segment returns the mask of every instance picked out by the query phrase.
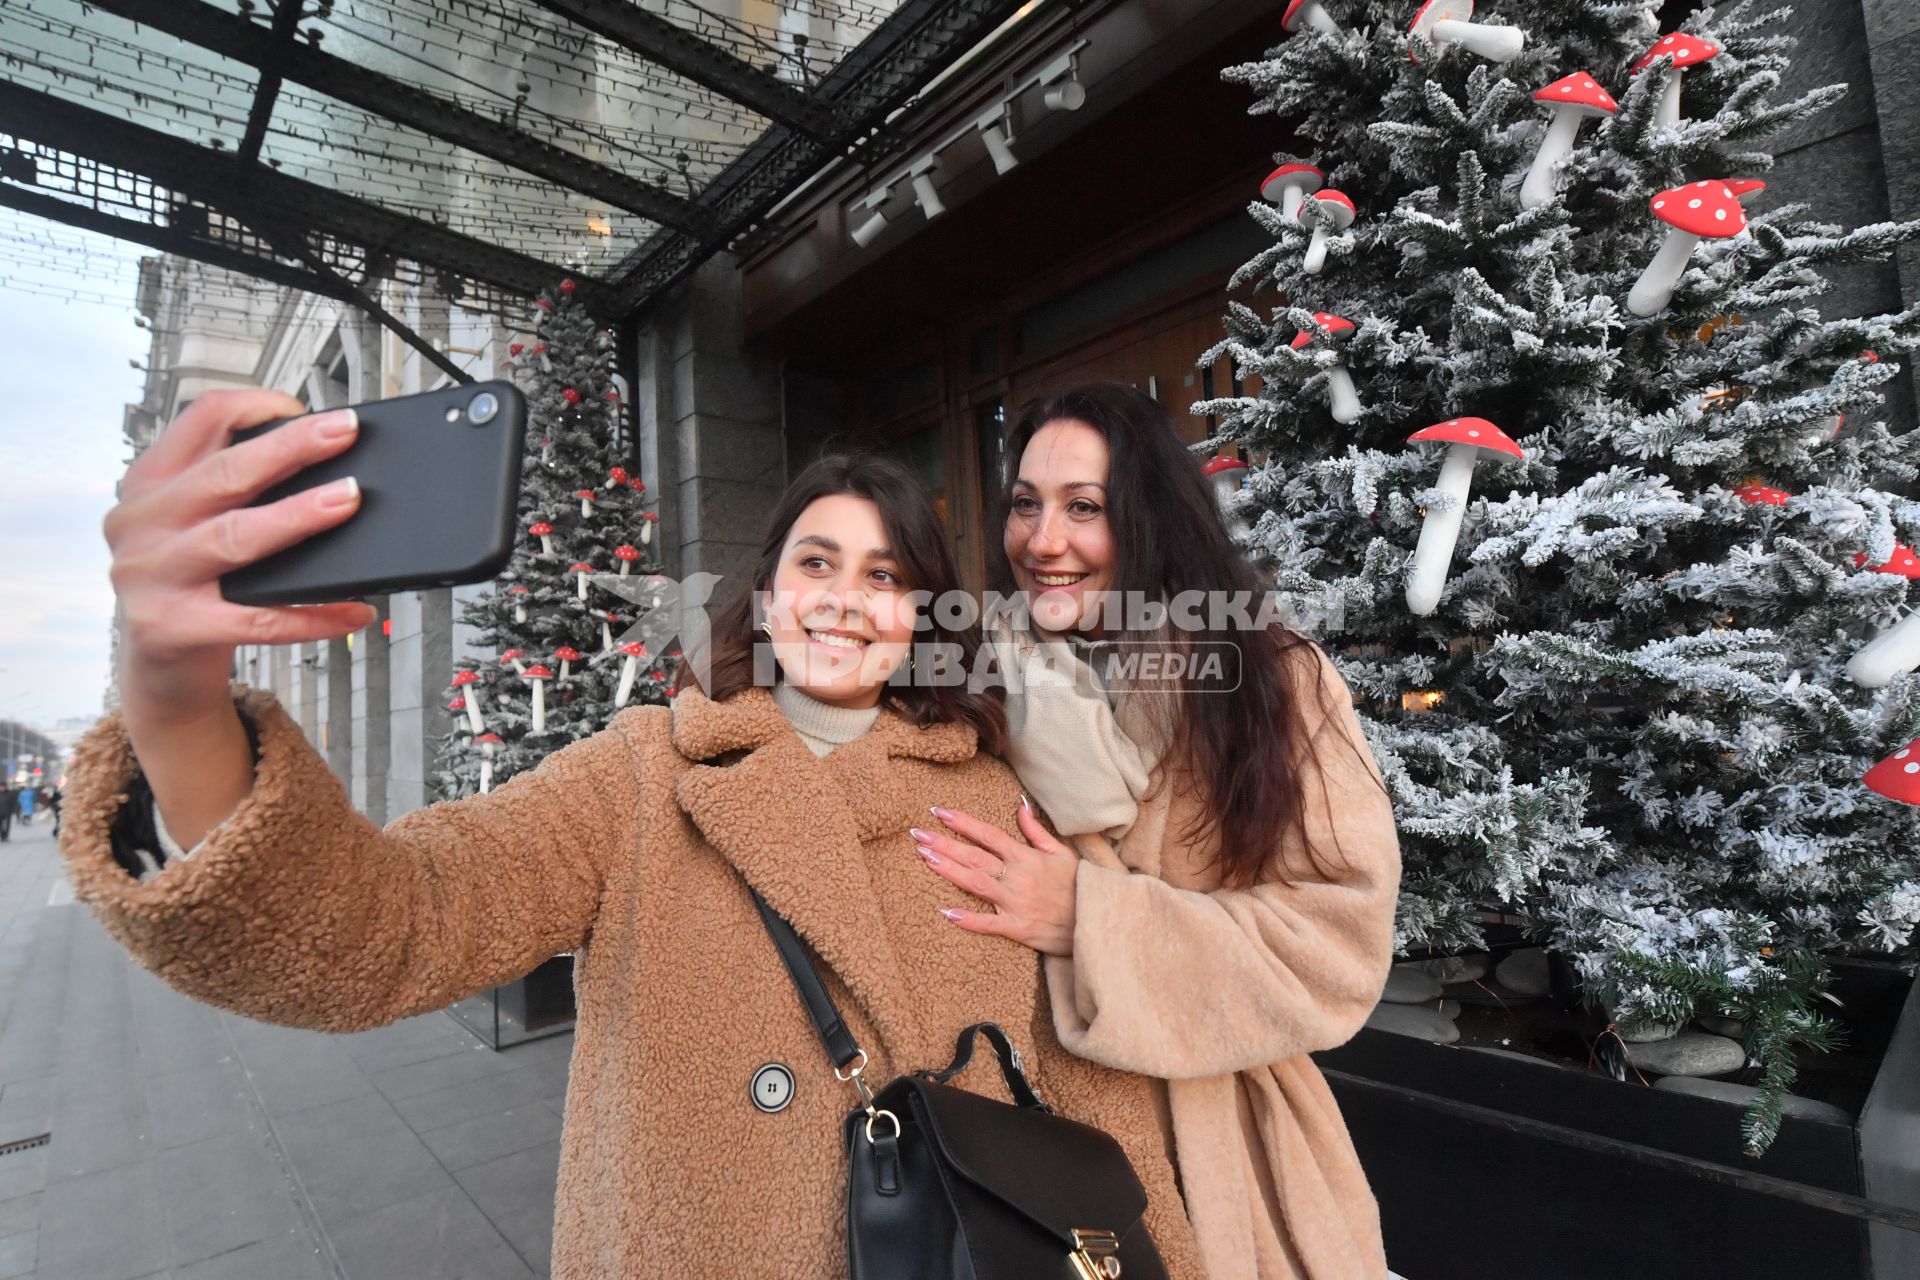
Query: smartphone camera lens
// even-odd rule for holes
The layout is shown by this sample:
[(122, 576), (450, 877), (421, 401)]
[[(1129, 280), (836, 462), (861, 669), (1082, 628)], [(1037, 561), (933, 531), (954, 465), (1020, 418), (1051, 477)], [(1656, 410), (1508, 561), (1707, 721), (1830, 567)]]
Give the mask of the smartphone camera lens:
[(493, 420), (498, 414), (500, 406), (497, 396), (484, 392), (475, 396), (468, 405), (468, 417), (473, 425), (482, 426)]

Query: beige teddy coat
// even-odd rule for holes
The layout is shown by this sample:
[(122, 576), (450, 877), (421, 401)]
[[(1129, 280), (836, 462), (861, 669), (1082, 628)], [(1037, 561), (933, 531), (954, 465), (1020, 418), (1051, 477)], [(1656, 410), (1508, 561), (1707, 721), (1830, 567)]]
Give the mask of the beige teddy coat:
[[(750, 883), (807, 938), (878, 1082), (906, 1070), (945, 1065), (963, 1025), (992, 1018), (1016, 1036), (1040, 1094), (1066, 1115), (1100, 1126), (1120, 1140), (1150, 1193), (1148, 1222), (1176, 1280), (1202, 1275), (1149, 1082), (1066, 1054), (1054, 1035), (1036, 954), (1014, 943), (957, 931), (937, 913), (957, 892), (926, 874), (908, 833), (937, 801), (1014, 826), (1018, 783), (960, 724), (920, 729), (888, 710), (865, 736), (816, 759), (762, 689), (718, 703), (686, 690), (671, 708), (634, 708), (490, 793), (418, 809), (381, 828), (356, 811), (321, 757), (271, 694), (235, 686), (242, 710), (260, 728), (260, 757), (251, 794), (194, 852), (143, 883), (114, 862), (108, 833), (137, 766), (117, 712), (91, 728), (75, 752), (61, 842), (75, 891), (140, 963), (189, 996), (269, 1022), (342, 1032), (388, 1024), (515, 978), (557, 952), (576, 955), (577, 1020), (559, 1172), (553, 1254), (555, 1280), (766, 1276), (818, 1280), (844, 1276), (842, 1122), (854, 1095), (837, 1081), (747, 892)], [(764, 1115), (749, 1102), (750, 1079), (768, 1061), (786, 1064), (798, 1080), (790, 1107)], [(1004, 1098), (997, 1070), (977, 1059), (959, 1083)]]
[[(1391, 804), (1343, 679), (1317, 645), (1294, 649), (1289, 684), (1298, 697), (1309, 758), (1303, 831), (1289, 831), (1264, 881), (1248, 889), (1224, 889), (1213, 861), (1218, 841), (1192, 843), (1185, 835), (1208, 789), (1165, 765), (1156, 768), (1131, 826), (1116, 844), (1101, 833), (1073, 836), (1081, 855), (1073, 956), (1046, 961), (1057, 1031), (1069, 1049), (1105, 1065), (1158, 1078), (1189, 1213), (1210, 1280), (1381, 1280), (1387, 1273), (1377, 1206), (1332, 1092), (1307, 1054), (1341, 1045), (1355, 1035), (1378, 1000), (1389, 969), (1401, 861)], [(1090, 739), (1055, 767), (1080, 769), (1100, 745)], [(1036, 777), (1042, 796), (1066, 784)]]

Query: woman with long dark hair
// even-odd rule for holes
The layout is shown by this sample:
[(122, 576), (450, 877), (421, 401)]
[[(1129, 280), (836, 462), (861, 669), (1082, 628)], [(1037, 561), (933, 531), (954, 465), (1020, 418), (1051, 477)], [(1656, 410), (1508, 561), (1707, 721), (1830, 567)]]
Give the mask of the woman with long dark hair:
[[(830, 457), (805, 468), (775, 507), (743, 598), (716, 621), (704, 684), (691, 650), (672, 707), (634, 707), (489, 792), (416, 809), (382, 828), (357, 812), (336, 777), (272, 693), (227, 683), (234, 643), (328, 638), (368, 624), (363, 605), (248, 610), (219, 596), (219, 574), (349, 517), (317, 490), (250, 508), (251, 496), (342, 446), (340, 414), (291, 424), (217, 458), (233, 429), (300, 410), (283, 396), (203, 396), (132, 466), (106, 524), (123, 611), (120, 706), (78, 744), (62, 845), (75, 891), (140, 963), (189, 996), (266, 1021), (335, 1032), (370, 1028), (445, 1006), (572, 952), (578, 1009), (560, 1158), (552, 1270), (556, 1280), (757, 1275), (833, 1280), (847, 1275), (845, 1121), (858, 1099), (830, 1061), (753, 900), (755, 891), (805, 940), (872, 1080), (947, 1065), (962, 1027), (991, 1019), (1019, 1041), (1036, 1088), (1061, 1114), (1102, 1127), (1119, 1141), (1147, 1189), (1144, 1220), (1176, 1280), (1201, 1275), (1148, 1082), (1069, 1055), (1054, 1038), (1033, 953), (1003, 941), (951, 931), (937, 912), (953, 895), (912, 860), (910, 830), (941, 797), (1010, 824), (1019, 788), (1007, 765), (977, 747), (1000, 744), (1003, 708), (993, 695), (930, 681), (893, 682), (908, 656), (945, 644), (970, 663), (978, 632), (941, 627), (914, 593), (955, 591), (958, 579), (927, 492), (897, 463)], [(978, 1062), (955, 1083), (1005, 1097), (1000, 1076)]]
[(992, 904), (954, 916), (958, 928), (1018, 940), (1044, 954), (1057, 1030), (1069, 1050), (1106, 1065), (1152, 1076), (1210, 1280), (1377, 1279), (1387, 1274), (1376, 1206), (1333, 1097), (1307, 1055), (1349, 1040), (1377, 1001), (1389, 968), (1400, 859), (1390, 804), (1342, 679), (1319, 648), (1274, 617), (1259, 577), (1231, 541), (1203, 474), (1164, 408), (1132, 387), (1103, 382), (1029, 405), (1011, 439), (1003, 587), (1027, 607), (1028, 619), (995, 637), (1011, 675), (1009, 760), (1065, 845), (1025, 805), (1011, 831), (951, 805), (936, 812), (947, 830), (923, 834), (920, 853), (935, 873)]

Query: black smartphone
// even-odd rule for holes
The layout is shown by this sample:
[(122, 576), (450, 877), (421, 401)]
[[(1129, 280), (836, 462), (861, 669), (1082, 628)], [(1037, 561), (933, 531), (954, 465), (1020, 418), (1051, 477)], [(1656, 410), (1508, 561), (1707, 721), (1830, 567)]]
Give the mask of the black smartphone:
[[(260, 495), (251, 505), (260, 506), (352, 474), (363, 492), (359, 510), (344, 523), (221, 577), (222, 596), (231, 602), (254, 606), (330, 603), (389, 592), (473, 583), (496, 576), (509, 559), (515, 540), (526, 415), (525, 397), (508, 382), (483, 382), (354, 406), (360, 423), (357, 439), (345, 452), (308, 467)], [(282, 426), (287, 418), (234, 432), (233, 443), (240, 443)]]

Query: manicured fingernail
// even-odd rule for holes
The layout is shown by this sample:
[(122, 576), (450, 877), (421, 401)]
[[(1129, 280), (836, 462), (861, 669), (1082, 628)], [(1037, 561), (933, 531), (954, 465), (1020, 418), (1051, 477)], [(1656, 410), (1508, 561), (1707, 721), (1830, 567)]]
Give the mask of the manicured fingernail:
[(1022, 809), (1029, 811), (1032, 809), (1029, 801), (1025, 794), (1021, 792), (1020, 799)]
[(324, 490), (323, 501), (327, 506), (336, 508), (350, 506), (359, 500), (360, 488), (356, 477), (348, 476), (329, 485)]
[(936, 817), (944, 822), (952, 816), (951, 812), (940, 807), (936, 806), (930, 806), (930, 812)]
[(923, 845), (916, 846), (916, 851), (930, 864), (935, 865), (939, 865), (941, 860), (931, 849)]
[(940, 909), (940, 914), (950, 921), (958, 922), (964, 918), (964, 913), (958, 910), (949, 908)]
[(334, 443), (354, 436), (358, 429), (358, 421), (356, 412), (349, 408), (332, 411), (319, 417), (316, 422), (316, 431), (322, 440), (329, 443)]
[(929, 833), (917, 827), (912, 827), (909, 833), (915, 841), (924, 844), (929, 840)]

